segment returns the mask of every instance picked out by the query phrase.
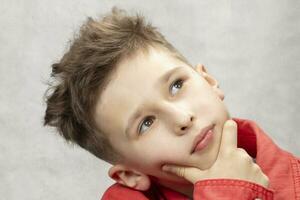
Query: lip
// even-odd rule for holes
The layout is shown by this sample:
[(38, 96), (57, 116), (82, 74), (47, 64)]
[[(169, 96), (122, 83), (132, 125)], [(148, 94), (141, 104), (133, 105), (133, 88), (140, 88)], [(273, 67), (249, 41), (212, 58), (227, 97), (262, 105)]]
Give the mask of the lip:
[(194, 140), (194, 142), (191, 150), (191, 154), (193, 153), (195, 149), (199, 142), (201, 142), (201, 141), (204, 137), (208, 131), (214, 128), (215, 124), (211, 124), (211, 125), (204, 127), (201, 131), (196, 137)]

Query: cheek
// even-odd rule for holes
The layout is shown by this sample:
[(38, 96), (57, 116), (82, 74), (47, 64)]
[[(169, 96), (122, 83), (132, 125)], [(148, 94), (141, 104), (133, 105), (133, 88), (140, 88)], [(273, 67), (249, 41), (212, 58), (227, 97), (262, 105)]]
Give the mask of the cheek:
[(199, 114), (201, 114), (201, 116), (216, 118), (220, 117), (220, 115), (225, 115), (227, 114), (227, 110), (224, 103), (219, 97), (212, 89), (208, 88), (205, 88), (197, 93), (196, 92), (197, 96), (194, 95), (192, 100), (190, 101), (193, 101), (193, 105), (195, 106), (194, 110), (198, 111)]
[(143, 164), (148, 165), (150, 165), (156, 168), (160, 168), (163, 164), (170, 163), (178, 163), (176, 164), (182, 163), (186, 160), (185, 158), (187, 157), (186, 150), (184, 143), (178, 145), (178, 141), (172, 141), (172, 139), (165, 139), (167, 138), (154, 142), (156, 143), (148, 144), (144, 144), (143, 147), (143, 153), (140, 155), (143, 159)]

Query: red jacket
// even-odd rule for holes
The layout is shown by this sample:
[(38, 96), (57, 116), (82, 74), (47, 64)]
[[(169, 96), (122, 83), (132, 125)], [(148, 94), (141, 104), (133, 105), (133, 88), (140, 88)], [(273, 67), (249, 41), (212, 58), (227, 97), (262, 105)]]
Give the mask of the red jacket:
[[(194, 187), (193, 198), (195, 200), (252, 200), (256, 199), (269, 200), (300, 200), (300, 159), (297, 157), (277, 146), (255, 122), (250, 120), (236, 118), (232, 118), (238, 124), (238, 147), (246, 150), (251, 157), (256, 158), (256, 163), (260, 166), (262, 170), (269, 178), (269, 185), (268, 189), (257, 184), (242, 180), (228, 179), (201, 180), (195, 183)], [(137, 190), (131, 189), (116, 183), (107, 189), (102, 198), (102, 200), (147, 200), (143, 193)], [(164, 193), (168, 200), (188, 200), (188, 198), (182, 194), (173, 190), (161, 186), (160, 190)]]

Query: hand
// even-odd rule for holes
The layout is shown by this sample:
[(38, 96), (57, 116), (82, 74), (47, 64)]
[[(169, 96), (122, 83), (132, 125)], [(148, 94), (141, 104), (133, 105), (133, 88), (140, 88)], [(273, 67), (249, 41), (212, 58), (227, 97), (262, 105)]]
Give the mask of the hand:
[(243, 148), (237, 148), (237, 125), (235, 121), (231, 120), (227, 120), (224, 124), (221, 142), (218, 156), (215, 162), (212, 167), (206, 170), (202, 170), (198, 168), (182, 166), (166, 165), (163, 166), (163, 170), (176, 175), (184, 178), (194, 184), (199, 180), (210, 179), (226, 178), (231, 179), (239, 179), (249, 181), (263, 186), (267, 188), (269, 184), (269, 180), (267, 176), (263, 173), (261, 169), (252, 159)]

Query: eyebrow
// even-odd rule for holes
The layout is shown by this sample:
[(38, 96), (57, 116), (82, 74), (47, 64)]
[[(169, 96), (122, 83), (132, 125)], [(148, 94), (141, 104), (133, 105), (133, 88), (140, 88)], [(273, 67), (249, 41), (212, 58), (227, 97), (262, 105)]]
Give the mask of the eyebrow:
[[(131, 127), (131, 126), (136, 119), (139, 118), (142, 113), (142, 111), (144, 107), (143, 103), (141, 106), (137, 108), (137, 109), (131, 116), (128, 121), (127, 126), (125, 130), (125, 133), (128, 138), (130, 135), (129, 131)], [(172, 75), (174, 73), (181, 70), (181, 69), (185, 67), (182, 66), (178, 66), (170, 70), (163, 75), (159, 78), (157, 83), (163, 83), (168, 82)]]

